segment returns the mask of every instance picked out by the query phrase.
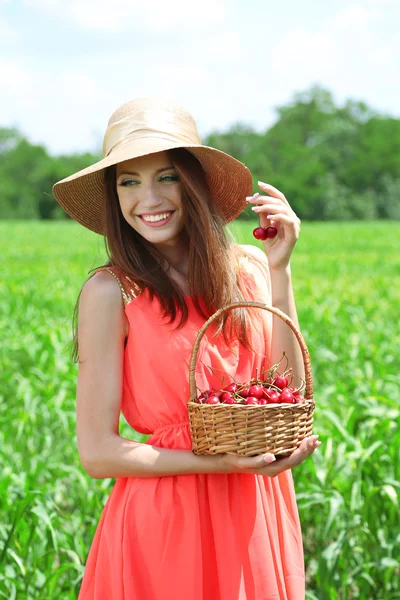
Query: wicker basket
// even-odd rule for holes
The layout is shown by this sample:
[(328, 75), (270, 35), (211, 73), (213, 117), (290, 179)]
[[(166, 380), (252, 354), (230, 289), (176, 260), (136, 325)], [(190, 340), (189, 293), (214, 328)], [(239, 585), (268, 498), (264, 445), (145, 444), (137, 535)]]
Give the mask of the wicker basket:
[[(231, 304), (218, 310), (206, 321), (197, 334), (192, 352), (189, 371), (190, 398), (188, 408), (193, 453), (201, 455), (228, 453), (251, 456), (269, 452), (277, 456), (288, 456), (299, 446), (302, 440), (312, 434), (313, 416), (314, 409), (312, 373), (309, 354), (304, 338), (292, 320), (283, 312), (276, 308), (257, 302), (246, 301)], [(254, 307), (267, 310), (278, 316), (291, 327), (299, 343), (304, 363), (306, 384), (304, 401), (297, 404), (237, 405), (224, 404), (210, 405), (196, 402), (197, 394), (195, 378), (195, 371), (199, 346), (208, 326), (224, 312), (240, 307)]]

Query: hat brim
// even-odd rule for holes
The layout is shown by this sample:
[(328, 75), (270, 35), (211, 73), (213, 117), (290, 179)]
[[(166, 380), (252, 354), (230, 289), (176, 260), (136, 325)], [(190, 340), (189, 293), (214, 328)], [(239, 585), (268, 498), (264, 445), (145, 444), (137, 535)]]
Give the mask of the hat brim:
[(221, 214), (227, 223), (235, 219), (246, 207), (246, 196), (252, 195), (252, 177), (248, 168), (242, 163), (228, 154), (214, 148), (202, 145), (192, 145), (174, 144), (167, 140), (157, 139), (157, 149), (155, 149), (154, 138), (141, 139), (141, 149), (139, 154), (137, 148), (127, 146), (114, 151), (108, 156), (88, 167), (73, 174), (54, 184), (53, 191), (56, 200), (69, 216), (92, 231), (104, 235), (104, 204), (105, 200), (104, 169), (123, 161), (150, 154), (175, 148), (184, 148), (191, 152), (200, 162), (204, 170), (209, 187), (213, 197), (220, 209)]

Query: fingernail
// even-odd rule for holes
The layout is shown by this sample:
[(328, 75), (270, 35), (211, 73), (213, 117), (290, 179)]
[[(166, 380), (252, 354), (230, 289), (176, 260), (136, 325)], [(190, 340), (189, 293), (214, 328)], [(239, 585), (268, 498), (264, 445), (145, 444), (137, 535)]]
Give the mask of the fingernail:
[(273, 455), (267, 454), (268, 455), (264, 455), (264, 462), (267, 464), (274, 462), (276, 459), (277, 458)]
[(258, 184), (261, 185), (269, 185), (265, 183), (266, 182), (258, 181)]
[(253, 209), (251, 210), (256, 211), (260, 209), (260, 207), (258, 206), (256, 206), (251, 208)]

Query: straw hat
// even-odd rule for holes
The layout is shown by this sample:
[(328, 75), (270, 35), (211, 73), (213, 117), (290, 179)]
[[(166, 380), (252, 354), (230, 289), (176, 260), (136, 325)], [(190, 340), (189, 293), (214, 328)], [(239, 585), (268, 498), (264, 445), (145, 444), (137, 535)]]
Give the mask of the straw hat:
[(102, 160), (54, 184), (53, 191), (56, 200), (71, 217), (91, 230), (104, 235), (103, 208), (105, 200), (104, 169), (123, 161), (157, 152), (178, 148), (186, 148), (199, 160), (205, 172), (207, 183), (224, 219), (228, 222), (234, 219), (242, 212), (246, 205), (245, 197), (252, 194), (252, 179), (250, 171), (245, 165), (229, 155), (214, 148), (202, 145), (194, 118), (185, 108), (171, 101), (153, 97), (136, 99), (120, 106), (111, 116), (104, 136)]

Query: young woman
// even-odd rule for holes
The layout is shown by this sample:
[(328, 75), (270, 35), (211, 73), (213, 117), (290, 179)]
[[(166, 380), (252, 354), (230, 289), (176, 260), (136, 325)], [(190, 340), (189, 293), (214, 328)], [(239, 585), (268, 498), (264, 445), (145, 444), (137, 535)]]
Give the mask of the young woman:
[[(290, 457), (275, 460), (273, 455), (242, 457), (233, 454), (195, 455), (192, 451), (187, 405), (189, 397), (188, 368), (195, 337), (204, 321), (220, 307), (242, 300), (258, 300), (281, 309), (298, 325), (291, 280), (290, 256), (299, 235), (300, 222), (283, 194), (272, 186), (259, 182), (261, 194), (252, 196), (252, 179), (247, 167), (229, 155), (201, 144), (193, 117), (182, 107), (155, 97), (131, 101), (114, 111), (104, 136), (103, 160), (55, 184), (54, 195), (69, 215), (88, 228), (104, 235), (109, 261), (85, 282), (77, 303), (79, 318), (75, 338), (75, 355), (79, 360), (77, 395), (77, 435), (80, 460), (86, 472), (94, 478), (117, 478), (104, 508), (88, 556), (79, 600), (304, 600), (305, 594), (302, 539), (291, 469), (306, 459), (320, 445), (316, 436), (307, 437)], [(245, 382), (280, 360), (285, 350), (294, 374), (294, 386), (305, 376), (298, 342), (287, 325), (267, 311), (242, 308), (230, 312), (211, 325), (201, 345), (196, 370), (196, 385), (203, 390), (236, 381)], [(248, 201), (255, 206), (262, 226), (272, 223), (279, 229), (276, 237), (263, 242), (264, 249), (236, 244), (224, 227), (241, 213)], [(143, 444), (119, 436), (120, 410), (134, 430), (151, 436)]]

